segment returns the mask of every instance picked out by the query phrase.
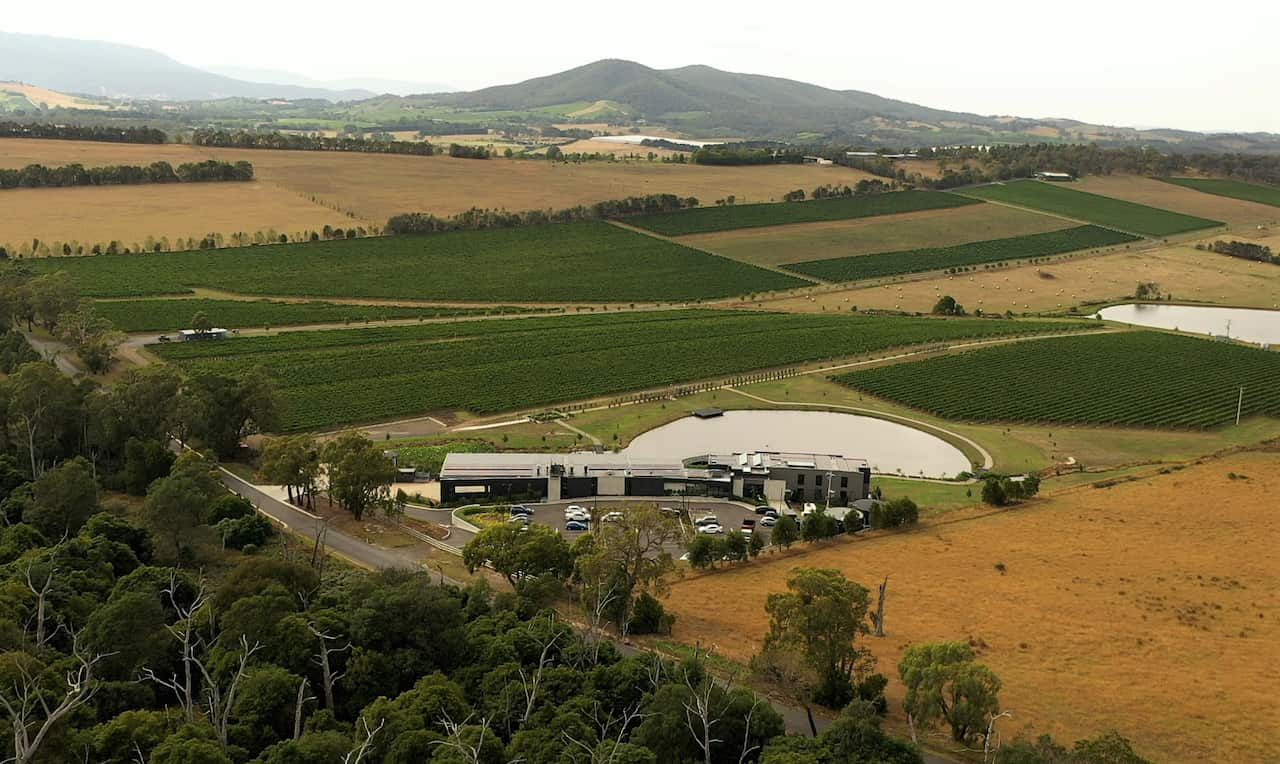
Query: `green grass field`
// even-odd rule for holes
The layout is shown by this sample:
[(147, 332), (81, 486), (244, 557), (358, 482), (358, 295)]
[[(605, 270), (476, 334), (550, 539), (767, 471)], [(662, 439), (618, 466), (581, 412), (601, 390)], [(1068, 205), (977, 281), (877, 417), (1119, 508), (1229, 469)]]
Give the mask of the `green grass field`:
[(1240, 387), (1245, 387), (1242, 415), (1280, 416), (1280, 354), (1210, 340), (1153, 332), (1120, 333), (1058, 338), (1008, 345), (854, 372), (834, 378), (842, 384), (952, 420), (1187, 428), (1209, 428), (1234, 422)]
[(1089, 327), (1091, 323), (1034, 322), (686, 310), (605, 315), (551, 317), (303, 332), (212, 342), (149, 346), (163, 357), (192, 373), (238, 374), (262, 366), (279, 383), (285, 408), (283, 429), (293, 431), (388, 419), (434, 411), (465, 410), (480, 414), (530, 408), (789, 365), (850, 356), (908, 345)]
[(188, 328), (195, 312), (204, 312), (216, 326), (227, 328), (270, 327), (323, 323), (355, 323), (393, 319), (421, 319), (486, 315), (500, 313), (528, 312), (533, 309), (510, 307), (476, 308), (440, 306), (359, 305), (313, 301), (295, 302), (191, 298), (177, 299), (101, 300), (95, 303), (96, 312), (109, 320), (117, 329), (127, 332), (161, 331)]
[(1191, 178), (1177, 177), (1166, 177), (1159, 180), (1211, 194), (1280, 207), (1280, 188), (1247, 183), (1240, 181), (1228, 179)]
[(34, 259), (28, 262), (38, 272), (66, 270), (87, 297), (121, 297), (187, 293), (196, 286), (238, 293), (287, 296), (393, 298), (431, 300), (546, 302), (557, 301), (683, 301), (802, 286), (806, 281), (698, 251), (598, 221), (420, 236), (399, 236), (227, 249), (212, 251)]
[(801, 202), (753, 204), (705, 207), (673, 212), (631, 217), (624, 222), (669, 236), (788, 224), (849, 219), (925, 210), (958, 207), (978, 201), (941, 192), (912, 190), (874, 195), (824, 199)]
[(1050, 182), (1023, 180), (965, 188), (961, 192), (965, 195), (1032, 208), (1148, 236), (1159, 237), (1223, 225), (1219, 222), (1104, 196), (1075, 190)]
[(829, 281), (852, 281), (900, 274), (944, 269), (1009, 260), (1036, 258), (1066, 252), (1114, 245), (1139, 240), (1139, 237), (1096, 226), (1080, 226), (1063, 230), (936, 248), (929, 248), (824, 259), (783, 265), (786, 269)]

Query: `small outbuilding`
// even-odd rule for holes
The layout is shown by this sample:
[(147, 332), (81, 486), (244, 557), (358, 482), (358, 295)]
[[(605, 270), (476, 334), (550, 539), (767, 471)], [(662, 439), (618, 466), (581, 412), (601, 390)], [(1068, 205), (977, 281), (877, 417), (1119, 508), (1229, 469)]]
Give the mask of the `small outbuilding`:
[(179, 332), (180, 337), (184, 341), (217, 340), (225, 339), (228, 334), (228, 330), (224, 328), (213, 328), (204, 331), (193, 329), (184, 329)]
[(1069, 173), (1042, 171), (1038, 171), (1033, 174), (1036, 179), (1045, 181), (1068, 182), (1074, 180), (1074, 176)]

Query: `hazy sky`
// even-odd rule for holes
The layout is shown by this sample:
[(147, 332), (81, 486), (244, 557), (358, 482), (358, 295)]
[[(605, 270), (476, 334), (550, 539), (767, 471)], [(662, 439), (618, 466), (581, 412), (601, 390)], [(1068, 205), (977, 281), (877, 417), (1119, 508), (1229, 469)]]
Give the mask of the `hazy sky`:
[(1078, 0), (1072, 3), (1027, 2), (867, 4), (821, 0), (807, 3), (710, 2), (520, 3), (498, 0), (468, 4), (389, 0), (353, 4), (224, 0), (213, 5), (155, 0), (62, 0), (39, 3), (6, 3), (0, 29), (114, 41), (157, 49), (189, 64), (284, 69), (321, 79), (370, 76), (446, 83), (464, 89), (518, 81), (609, 57), (631, 59), (660, 69), (698, 63), (728, 70), (788, 77), (840, 89), (857, 89), (940, 108), (1031, 117), (1067, 117), (1106, 124), (1207, 130), (1280, 131), (1280, 45), (1280, 3), (1275, 0), (1221, 0), (1212, 3)]

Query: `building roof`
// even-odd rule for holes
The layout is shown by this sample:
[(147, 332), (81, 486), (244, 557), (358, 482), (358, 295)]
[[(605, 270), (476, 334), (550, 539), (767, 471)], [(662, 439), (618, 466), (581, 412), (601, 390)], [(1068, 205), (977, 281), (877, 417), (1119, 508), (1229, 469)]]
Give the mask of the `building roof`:
[(722, 465), (728, 468), (743, 472), (766, 474), (772, 469), (805, 469), (836, 472), (854, 472), (869, 467), (869, 463), (863, 459), (839, 455), (789, 452), (746, 452), (723, 455), (710, 454), (697, 459), (713, 466)]
[(709, 480), (730, 480), (729, 476), (716, 470), (686, 468), (682, 461), (635, 457), (620, 453), (575, 452), (566, 454), (528, 453), (449, 453), (446, 457), (440, 473), (440, 480), (497, 479), (533, 479), (549, 477), (559, 467), (563, 477), (664, 477)]

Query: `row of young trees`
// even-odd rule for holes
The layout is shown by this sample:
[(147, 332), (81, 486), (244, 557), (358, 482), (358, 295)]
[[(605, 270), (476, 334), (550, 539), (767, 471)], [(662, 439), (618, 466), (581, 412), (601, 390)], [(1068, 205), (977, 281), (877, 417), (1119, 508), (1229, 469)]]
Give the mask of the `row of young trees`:
[(113, 240), (92, 242), (68, 241), (47, 241), (36, 238), (17, 245), (0, 245), (0, 258), (37, 256), (41, 257), (58, 256), (111, 255), (150, 252), (186, 251), (237, 247), (361, 238), (379, 233), (376, 226), (369, 228), (362, 226), (349, 227), (325, 225), (319, 230), (309, 229), (290, 233), (280, 232), (273, 228), (260, 229), (252, 233), (241, 231), (228, 234), (210, 233), (199, 238), (178, 236), (171, 240), (168, 236), (147, 236), (144, 240), (130, 243)]
[(326, 151), (372, 153), (429, 156), (435, 154), (435, 147), (426, 141), (394, 141), (372, 140), (347, 136), (331, 137), (274, 132), (262, 132), (242, 130), (197, 129), (192, 132), (191, 141), (192, 145), (227, 148)]
[(143, 126), (120, 126), (28, 123), (9, 121), (0, 121), (0, 137), (59, 139), (123, 143), (162, 144), (166, 142), (166, 135), (162, 130)]
[(87, 168), (79, 164), (51, 167), (33, 163), (21, 169), (0, 169), (0, 189), (85, 186), (90, 185), (125, 185), (159, 183), (237, 181), (248, 181), (254, 178), (253, 164), (245, 161), (231, 162), (208, 160), (194, 163), (181, 163), (176, 169), (166, 161), (157, 161), (147, 166), (113, 165)]
[(383, 230), (390, 234), (419, 234), (499, 228), (510, 228), (585, 220), (615, 218), (692, 208), (698, 205), (698, 199), (670, 194), (651, 194), (599, 202), (586, 206), (581, 205), (557, 210), (528, 210), (520, 212), (474, 208), (452, 216), (443, 218), (427, 213), (407, 213), (391, 217)]

